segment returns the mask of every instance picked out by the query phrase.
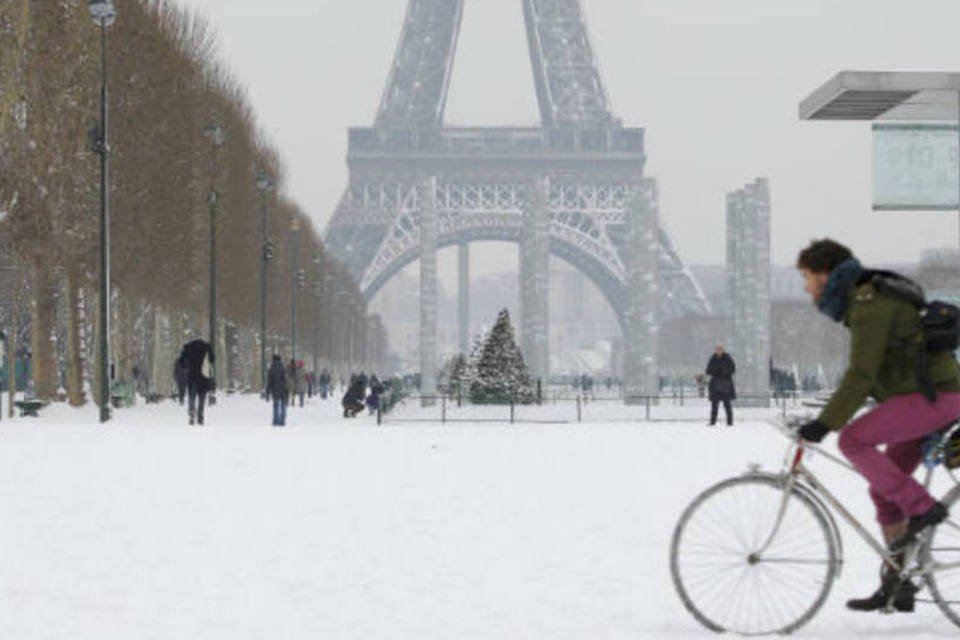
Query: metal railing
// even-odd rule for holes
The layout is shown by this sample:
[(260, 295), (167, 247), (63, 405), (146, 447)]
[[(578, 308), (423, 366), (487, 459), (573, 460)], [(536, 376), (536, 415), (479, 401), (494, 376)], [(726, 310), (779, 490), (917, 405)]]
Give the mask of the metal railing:
[[(439, 423), (562, 424), (604, 422), (704, 422), (709, 414), (711, 404), (707, 398), (680, 393), (632, 396), (628, 398), (599, 396), (588, 393), (567, 394), (547, 393), (540, 403), (527, 404), (514, 401), (501, 404), (471, 404), (463, 397), (442, 394), (428, 395), (407, 395), (388, 412), (377, 410), (377, 423)], [(806, 397), (796, 393), (779, 393), (762, 396), (739, 396), (733, 403), (735, 416), (763, 418), (774, 412), (786, 416), (788, 409), (801, 407)], [(703, 412), (694, 413), (693, 408)]]

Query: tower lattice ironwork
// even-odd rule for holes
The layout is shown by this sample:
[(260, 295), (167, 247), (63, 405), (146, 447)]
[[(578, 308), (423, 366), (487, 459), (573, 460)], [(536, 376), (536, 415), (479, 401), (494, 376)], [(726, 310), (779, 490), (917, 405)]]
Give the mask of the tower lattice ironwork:
[[(436, 353), (436, 250), (458, 244), (461, 268), (465, 268), (469, 242), (493, 240), (519, 243), (521, 261), (521, 345), (534, 377), (548, 374), (548, 260), (551, 253), (570, 262), (597, 285), (621, 321), (630, 366), (625, 369), (627, 394), (639, 395), (657, 391), (656, 336), (660, 321), (690, 313), (709, 313), (709, 305), (659, 221), (656, 183), (644, 175), (644, 129), (624, 127), (613, 115), (594, 57), (579, 0), (521, 0), (542, 126), (534, 128), (452, 128), (442, 124), (463, 10), (463, 0), (409, 0), (402, 32), (374, 126), (349, 130), (349, 184), (327, 229), (328, 247), (355, 275), (367, 300), (407, 264), (421, 258), (421, 391), (427, 396), (435, 390)], [(461, 322), (466, 322), (468, 296), (460, 292)]]

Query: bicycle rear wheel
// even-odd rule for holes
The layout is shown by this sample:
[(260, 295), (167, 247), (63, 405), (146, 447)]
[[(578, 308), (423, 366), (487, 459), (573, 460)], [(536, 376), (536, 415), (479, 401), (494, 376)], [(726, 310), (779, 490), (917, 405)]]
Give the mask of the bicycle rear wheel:
[[(780, 526), (776, 526), (785, 492), (779, 477), (764, 475), (749, 475), (723, 481), (700, 494), (684, 511), (675, 529), (671, 547), (671, 572), (675, 588), (688, 611), (703, 625), (716, 632), (729, 631), (746, 635), (790, 633), (809, 621), (825, 601), (837, 569), (837, 551), (830, 522), (822, 507), (796, 487), (790, 493)], [(775, 530), (775, 534), (768, 547), (760, 551)]]
[(960, 486), (949, 492), (941, 501), (950, 511), (950, 517), (935, 527), (930, 536), (923, 544), (918, 555), (921, 564), (931, 568), (932, 572), (925, 575), (925, 580), (935, 602), (942, 611), (955, 625), (960, 626)]

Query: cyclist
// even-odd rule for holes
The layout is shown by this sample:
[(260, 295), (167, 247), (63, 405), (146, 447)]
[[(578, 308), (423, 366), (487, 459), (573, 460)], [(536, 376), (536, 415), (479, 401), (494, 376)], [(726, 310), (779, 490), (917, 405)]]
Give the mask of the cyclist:
[[(960, 370), (950, 351), (926, 354), (926, 371), (917, 366), (918, 348), (912, 340), (921, 332), (918, 308), (905, 297), (890, 294), (885, 287), (878, 287), (877, 277), (899, 278), (894, 274), (864, 269), (849, 249), (831, 239), (815, 240), (799, 254), (796, 265), (804, 279), (805, 289), (818, 309), (835, 321), (843, 323), (850, 331), (850, 359), (842, 380), (817, 419), (800, 426), (800, 434), (806, 441), (819, 442), (831, 431), (839, 431), (839, 449), (868, 482), (885, 541), (895, 553), (913, 542), (920, 532), (945, 520), (948, 512), (911, 476), (921, 462), (923, 438), (960, 418)], [(869, 597), (846, 602), (852, 610), (874, 611), (885, 607), (891, 595), (898, 611), (912, 611), (917, 587), (908, 581), (900, 583), (894, 572), (883, 568), (880, 588)], [(867, 398), (872, 397), (879, 403), (872, 410), (850, 421)], [(924, 383), (928, 383), (936, 392), (924, 395)], [(876, 447), (886, 444), (883, 453)]]

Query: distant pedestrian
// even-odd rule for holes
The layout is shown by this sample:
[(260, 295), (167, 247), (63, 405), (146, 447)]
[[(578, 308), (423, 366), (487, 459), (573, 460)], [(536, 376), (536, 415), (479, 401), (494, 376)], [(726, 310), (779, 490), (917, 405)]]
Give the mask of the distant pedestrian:
[(273, 408), (273, 417), (272, 426), (285, 426), (286, 410), (288, 397), (287, 378), (287, 374), (280, 356), (274, 353), (267, 375), (267, 380), (266, 391), (268, 398), (272, 400)]
[(733, 415), (731, 403), (736, 397), (733, 377), (736, 369), (734, 361), (730, 355), (726, 353), (722, 344), (718, 344), (706, 367), (706, 375), (711, 376), (708, 387), (711, 406), (710, 425), (716, 425), (719, 403), (723, 404), (728, 427), (733, 425)]
[(304, 403), (304, 399), (306, 391), (306, 374), (303, 360), (298, 360), (294, 372), (295, 388), (294, 390), (296, 395), (299, 396), (299, 406), (303, 409)]
[(288, 396), (288, 406), (295, 404), (296, 382), (296, 362), (292, 357), (286, 367), (286, 385)]
[(176, 387), (178, 402), (182, 407), (185, 401), (189, 374), (189, 368), (186, 360), (182, 353), (175, 362), (174, 369), (174, 379)]
[(204, 425), (204, 411), (206, 400), (206, 394), (213, 389), (213, 373), (214, 355), (209, 343), (201, 339), (196, 339), (184, 345), (181, 354), (187, 365), (187, 383), (189, 424)]
[(379, 408), (381, 395), (384, 393), (384, 386), (379, 380), (376, 375), (372, 375), (369, 382), (369, 387), (370, 391), (366, 399), (366, 404), (370, 415), (375, 414)]
[(320, 376), (319, 380), (321, 399), (326, 400), (328, 395), (331, 391), (330, 387), (331, 383), (331, 376), (328, 370), (324, 369)]

